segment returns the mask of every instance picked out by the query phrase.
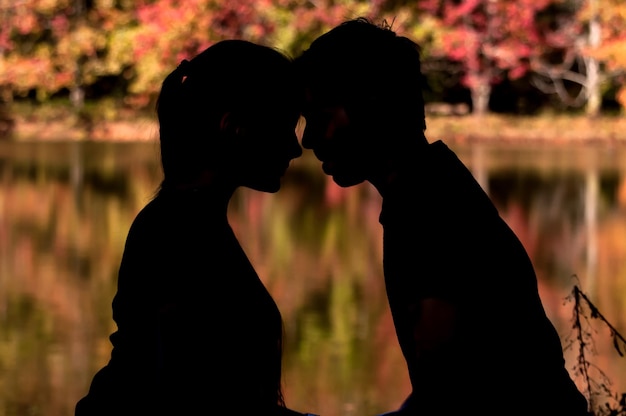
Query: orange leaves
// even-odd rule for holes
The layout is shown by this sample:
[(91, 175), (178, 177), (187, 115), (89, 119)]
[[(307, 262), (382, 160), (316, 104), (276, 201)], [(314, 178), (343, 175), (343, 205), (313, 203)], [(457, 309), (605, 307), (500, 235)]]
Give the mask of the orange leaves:
[(181, 60), (194, 55), (216, 41), (226, 38), (242, 38), (276, 46), (288, 52), (306, 43), (314, 36), (347, 18), (367, 13), (372, 6), (367, 1), (333, 0), (96, 0), (88, 2), (77, 2), (73, 0), (17, 0), (14, 6), (0, 13), (0, 86), (17, 93), (38, 90), (53, 94), (63, 88), (80, 84), (88, 85), (103, 76), (112, 76), (127, 80), (127, 94), (149, 96), (157, 91), (164, 76)]

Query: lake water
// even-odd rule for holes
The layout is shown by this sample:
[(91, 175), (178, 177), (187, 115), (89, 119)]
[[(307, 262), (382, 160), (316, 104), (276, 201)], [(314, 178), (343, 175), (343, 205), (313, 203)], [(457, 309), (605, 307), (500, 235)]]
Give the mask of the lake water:
[[(154, 143), (0, 143), (0, 416), (64, 416), (72, 414), (75, 402), (84, 394), (94, 373), (107, 362), (110, 353), (109, 334), (115, 330), (110, 308), (125, 237), (133, 217), (150, 198), (159, 183), (158, 146)], [(292, 408), (328, 416), (372, 415), (396, 408), (410, 390), (385, 298), (381, 264), (380, 198), (368, 184), (344, 190), (331, 183), (321, 172), (318, 164), (308, 151), (290, 167), (281, 192), (270, 195), (240, 189), (229, 209), (232, 225), (251, 260), (281, 309), (286, 326), (285, 379), (286, 402)], [(523, 241), (537, 269), (542, 298), (547, 311), (567, 346), (571, 332), (573, 303), (565, 299), (576, 283), (620, 334), (626, 334), (626, 148), (606, 145), (547, 146), (529, 143), (514, 145), (452, 145), (495, 201), (501, 213)], [(595, 350), (586, 357), (606, 373), (613, 393), (626, 392), (626, 364), (613, 347), (610, 330), (598, 319), (591, 319)], [(574, 367), (577, 350), (565, 349), (569, 367)]]

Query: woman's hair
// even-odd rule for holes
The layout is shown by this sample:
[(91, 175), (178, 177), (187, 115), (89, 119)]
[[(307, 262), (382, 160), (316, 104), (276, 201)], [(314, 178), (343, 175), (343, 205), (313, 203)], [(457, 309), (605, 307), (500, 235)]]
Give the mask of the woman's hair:
[(291, 58), (274, 48), (242, 40), (226, 40), (215, 43), (189, 61), (185, 60), (163, 80), (156, 107), (159, 124), (161, 159), (164, 177), (162, 187), (192, 179), (221, 158), (227, 137), (220, 130), (220, 120), (228, 112), (244, 117), (269, 108), (292, 106), (296, 105), (298, 86), (296, 81)]

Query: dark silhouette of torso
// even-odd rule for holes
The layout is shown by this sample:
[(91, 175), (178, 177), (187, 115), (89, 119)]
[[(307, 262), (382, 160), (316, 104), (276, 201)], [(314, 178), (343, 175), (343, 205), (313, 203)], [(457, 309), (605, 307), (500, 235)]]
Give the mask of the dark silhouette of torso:
[(100, 410), (109, 409), (104, 414), (183, 414), (197, 413), (216, 414), (229, 410), (235, 413), (274, 408), (277, 402), (276, 391), (280, 379), (282, 322), (279, 310), (246, 256), (228, 223), (225, 207), (214, 200), (210, 193), (200, 190), (165, 191), (154, 199), (138, 214), (129, 231), (119, 272), (118, 290), (113, 301), (113, 318), (119, 328), (110, 338), (113, 348), (110, 363), (95, 376), (88, 398)]
[[(462, 414), (470, 409), (482, 414), (580, 415), (586, 413), (586, 399), (576, 388), (564, 366), (562, 347), (558, 334), (546, 315), (539, 296), (536, 277), (531, 261), (520, 241), (500, 216), (494, 205), (467, 168), (443, 142), (437, 141), (429, 145), (413, 164), (400, 172), (384, 195), (380, 221), (384, 228), (384, 269), (387, 292), (400, 344), (407, 360), (415, 396), (413, 405), (427, 414), (452, 415)], [(434, 353), (417, 368), (411, 351), (415, 346), (412, 331), (413, 315), (409, 310), (412, 301), (431, 297), (446, 299), (458, 309), (453, 338), (446, 347)]]

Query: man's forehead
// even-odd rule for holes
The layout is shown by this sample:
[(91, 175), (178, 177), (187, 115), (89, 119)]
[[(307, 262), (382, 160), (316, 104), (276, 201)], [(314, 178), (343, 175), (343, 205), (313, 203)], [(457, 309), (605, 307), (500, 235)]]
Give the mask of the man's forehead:
[(310, 84), (305, 87), (305, 99), (308, 104), (317, 106), (322, 105), (336, 104), (341, 102), (342, 91), (340, 87), (330, 83), (325, 85), (314, 83), (316, 84)]

